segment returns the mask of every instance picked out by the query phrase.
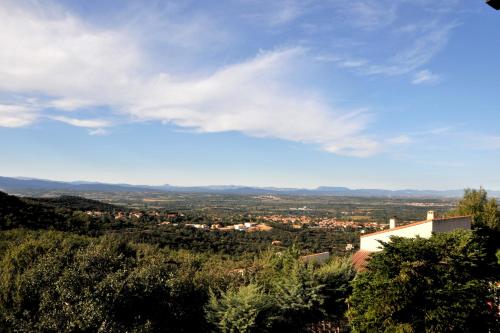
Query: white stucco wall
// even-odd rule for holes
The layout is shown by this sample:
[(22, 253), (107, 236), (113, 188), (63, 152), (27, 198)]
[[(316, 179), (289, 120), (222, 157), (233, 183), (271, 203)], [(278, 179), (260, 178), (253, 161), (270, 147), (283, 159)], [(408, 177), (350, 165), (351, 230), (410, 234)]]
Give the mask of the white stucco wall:
[(433, 220), (433, 232), (435, 233), (450, 232), (458, 229), (469, 230), (471, 229), (471, 217), (458, 217), (456, 218), (452, 218), (440, 220)]
[(395, 228), (394, 230), (389, 229), (381, 233), (368, 234), (360, 238), (360, 249), (368, 251), (381, 251), (379, 240), (386, 242), (390, 241), (390, 236), (396, 236), (409, 238), (413, 238), (419, 236), (423, 238), (427, 238), (431, 237), (433, 233), (437, 233), (450, 232), (458, 229), (469, 230), (471, 229), (471, 217), (456, 217), (458, 218), (437, 219), (430, 221), (425, 221), (411, 226)]
[(380, 244), (377, 240), (381, 240), (385, 242), (389, 241), (391, 236), (396, 236), (409, 238), (413, 238), (417, 236), (426, 238), (431, 237), (432, 233), (432, 221), (427, 221), (427, 222), (412, 226), (393, 230), (388, 230), (382, 233), (370, 235), (366, 235), (360, 238), (360, 249), (368, 251), (381, 251)]

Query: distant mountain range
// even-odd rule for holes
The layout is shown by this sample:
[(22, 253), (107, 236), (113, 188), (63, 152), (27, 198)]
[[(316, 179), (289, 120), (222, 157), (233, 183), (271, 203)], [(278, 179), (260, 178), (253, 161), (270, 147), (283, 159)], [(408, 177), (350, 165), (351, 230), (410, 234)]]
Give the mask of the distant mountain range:
[[(10, 192), (24, 190), (53, 190), (73, 192), (95, 191), (104, 192), (160, 192), (183, 193), (202, 193), (225, 194), (256, 195), (286, 195), (319, 196), (339, 196), (362, 197), (383, 197), (406, 198), (449, 198), (460, 197), (464, 194), (462, 189), (452, 190), (414, 190), (410, 189), (404, 190), (364, 189), (352, 189), (344, 187), (332, 187), (322, 186), (315, 189), (260, 187), (238, 186), (234, 185), (222, 186), (204, 186), (186, 187), (166, 185), (156, 186), (121, 184), (110, 184), (94, 182), (86, 182), (82, 181), (66, 182), (37, 179), (4, 177), (0, 177), (0, 190)], [(489, 196), (500, 197), (500, 191), (488, 191)]]

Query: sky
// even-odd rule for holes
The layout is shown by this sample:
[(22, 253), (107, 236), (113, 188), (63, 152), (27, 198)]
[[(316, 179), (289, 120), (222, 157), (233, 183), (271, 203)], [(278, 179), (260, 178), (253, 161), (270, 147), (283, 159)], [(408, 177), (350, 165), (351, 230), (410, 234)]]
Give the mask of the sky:
[(500, 190), (500, 14), (480, 0), (282, 0), (154, 1), (0, 0), (0, 176), (157, 185), (239, 185), (288, 187), (345, 186), (353, 188), (418, 189), (455, 189), (480, 186)]

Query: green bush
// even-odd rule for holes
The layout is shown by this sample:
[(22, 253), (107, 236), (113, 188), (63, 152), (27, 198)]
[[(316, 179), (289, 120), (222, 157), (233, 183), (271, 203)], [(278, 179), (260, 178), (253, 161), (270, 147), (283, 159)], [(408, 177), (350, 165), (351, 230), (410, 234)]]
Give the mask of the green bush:
[(238, 288), (230, 289), (218, 295), (212, 292), (206, 310), (208, 320), (222, 332), (261, 332), (266, 330), (269, 326), (271, 319), (267, 316), (271, 306), (269, 297), (264, 293), (260, 287), (255, 284), (249, 284)]
[(24, 331), (64, 332), (85, 331), (117, 332), (130, 331), (157, 331), (188, 332), (204, 330), (205, 325), (203, 306), (207, 299), (207, 291), (195, 285), (193, 274), (185, 274), (179, 268), (183, 263), (171, 259), (169, 253), (151, 246), (139, 245), (118, 241), (108, 237), (93, 239), (52, 232), (29, 234), (22, 243), (11, 246), (5, 253), (0, 263), (0, 314), (3, 327)]
[(368, 264), (366, 271), (358, 275), (353, 283), (353, 292), (349, 299), (351, 306), (347, 313), (354, 332), (380, 331), (384, 332), (489, 332), (495, 328), (495, 314), (487, 307), (487, 302), (492, 300), (492, 292), (489, 284), (499, 278), (499, 273), (494, 254), (487, 246), (488, 240), (476, 232), (464, 231), (458, 231), (451, 233), (436, 234), (429, 239), (392, 238), (392, 243), (384, 244), (384, 250), (374, 255)]
[(224, 332), (303, 331), (308, 325), (324, 320), (342, 321), (346, 308), (345, 301), (349, 291), (349, 282), (354, 276), (349, 260), (335, 259), (324, 265), (320, 266), (303, 263), (299, 257), (299, 251), (293, 247), (286, 251), (280, 252), (269, 251), (265, 253), (258, 259), (248, 269), (242, 273), (250, 283), (243, 281), (241, 285), (235, 285), (227, 290), (213, 292), (206, 310), (208, 319), (218, 331)]

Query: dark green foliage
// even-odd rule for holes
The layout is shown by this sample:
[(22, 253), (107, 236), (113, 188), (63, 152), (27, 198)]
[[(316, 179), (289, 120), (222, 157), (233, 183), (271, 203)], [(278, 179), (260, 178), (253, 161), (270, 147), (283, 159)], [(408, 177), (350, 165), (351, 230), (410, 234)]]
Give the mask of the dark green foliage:
[(83, 331), (94, 332), (98, 331), (109, 332), (137, 331), (188, 332), (204, 330), (203, 306), (207, 298), (206, 291), (195, 282), (195, 275), (188, 264), (168, 253), (149, 246), (126, 243), (109, 238), (92, 239), (54, 232), (28, 233), (23, 241), (6, 251), (0, 264), (0, 315), (4, 328), (28, 331), (61, 332)]
[[(191, 228), (167, 226), (159, 227), (156, 220), (149, 221), (145, 218), (136, 221), (126, 220), (115, 220), (112, 212), (118, 207), (79, 197), (68, 196), (46, 199), (20, 198), (0, 192), (0, 230), (7, 230), (17, 228), (62, 230), (93, 236), (111, 233), (128, 241), (138, 242), (157, 245), (173, 249), (186, 249), (202, 253), (210, 252), (227, 254), (233, 256), (243, 256), (248, 255), (252, 257), (268, 248), (273, 240), (279, 240), (286, 247), (296, 244), (306, 253), (311, 253), (328, 251), (334, 254), (343, 255), (345, 244), (350, 243), (357, 244), (358, 239), (356, 230), (338, 230), (334, 232), (327, 229), (294, 229), (277, 223), (272, 231), (251, 233), (236, 231), (227, 232), (200, 230)], [(85, 210), (96, 210), (104, 212), (103, 216), (95, 217), (84, 214)], [(195, 218), (189, 222), (205, 222)]]
[(242, 284), (235, 284), (225, 291), (213, 292), (206, 308), (208, 320), (221, 332), (303, 332), (307, 326), (322, 321), (334, 322), (337, 327), (347, 325), (342, 320), (345, 311), (350, 282), (354, 275), (349, 260), (335, 259), (321, 266), (307, 265), (299, 260), (299, 252), (293, 247), (283, 252), (268, 252), (253, 263), (250, 270), (245, 271), (246, 279)]
[(347, 299), (352, 292), (352, 288), (350, 283), (354, 278), (356, 273), (351, 263), (351, 259), (347, 257), (348, 258), (337, 258), (319, 267), (315, 272), (316, 278), (323, 287), (321, 292), (324, 296), (322, 308), (328, 322), (334, 323), (336, 327), (347, 327), (345, 313), (347, 309)]
[[(8, 230), (17, 228), (36, 229), (45, 229), (76, 232), (82, 234), (96, 235), (101, 233), (105, 230), (120, 229), (132, 226), (127, 222), (114, 221), (110, 213), (118, 207), (83, 198), (68, 196), (46, 199), (21, 198), (0, 192), (0, 230)], [(87, 209), (96, 210), (103, 209), (103, 211), (109, 213), (98, 218), (89, 216), (82, 211)]]
[(500, 213), (495, 199), (488, 199), (487, 192), (482, 187), (478, 190), (472, 189), (466, 189), (464, 193), (464, 197), (459, 201), (457, 209), (454, 213), (460, 215), (472, 215), (473, 219), (474, 227), (485, 227), (494, 230), (500, 231)]
[(54, 209), (40, 205), (35, 205), (27, 203), (20, 198), (0, 192), (0, 230), (6, 230), (21, 227), (32, 228), (36, 229), (41, 228), (46, 228), (50, 226), (61, 227), (65, 224), (65, 217), (56, 213)]
[[(268, 232), (210, 231), (184, 227), (185, 222), (207, 223), (206, 216), (194, 212), (177, 217), (178, 226), (157, 226), (158, 218), (152, 215), (126, 222), (113, 219), (114, 206), (76, 197), (65, 197), (49, 199), (18, 198), (0, 193), (0, 332), (178, 332), (302, 332), (323, 326), (344, 331), (349, 328), (345, 318), (348, 297), (351, 309), (347, 312), (353, 329), (358, 332), (445, 332), (449, 331), (494, 332), (495, 320), (486, 303), (492, 296), (491, 283), (499, 278), (499, 230), (495, 226), (497, 205), (481, 191), (467, 191), (456, 213), (474, 215), (476, 231), (437, 235), (429, 239), (395, 239), (371, 260), (367, 270), (355, 278), (349, 259), (335, 258), (322, 265), (306, 264), (300, 260), (301, 253), (327, 251), (340, 255), (346, 243), (357, 243), (357, 232), (348, 228), (343, 230), (304, 228), (296, 229), (280, 224), (273, 224), (274, 229)], [(227, 209), (231, 222), (252, 221), (251, 214), (234, 215)], [(103, 211), (97, 217), (84, 214), (86, 210)], [(282, 241), (280, 246), (270, 247), (272, 240)], [(407, 208), (407, 214), (413, 214), (413, 208)]]
[(269, 317), (269, 312), (272, 304), (269, 296), (264, 293), (261, 287), (255, 284), (249, 284), (236, 288), (232, 288), (219, 295), (212, 293), (207, 308), (207, 318), (216, 328), (222, 332), (262, 332), (267, 330), (271, 324), (272, 318)]
[(76, 196), (63, 195), (58, 197), (48, 198), (25, 198), (24, 201), (34, 204), (41, 204), (55, 208), (58, 208), (67, 210), (90, 211), (99, 211), (112, 213), (118, 210), (129, 210), (122, 207), (119, 207), (99, 201)]
[(353, 282), (353, 292), (349, 300), (351, 307), (348, 314), (354, 332), (378, 331), (393, 332), (487, 332), (495, 327), (494, 314), (487, 306), (486, 302), (492, 299), (490, 283), (499, 278), (499, 269), (494, 253), (488, 249), (488, 240), (476, 232), (464, 231), (457, 231), (452, 233), (438, 234), (429, 239), (418, 239), (394, 238), (391, 243), (384, 244), (384, 250), (374, 255), (368, 264), (367, 270), (359, 275)]
[[(0, 244), (4, 244), (0, 262), (0, 326), (3, 331), (70, 332), (203, 332), (215, 329), (226, 331), (299, 331), (307, 324), (315, 321), (341, 317), (344, 310), (339, 304), (345, 304), (346, 290), (352, 277), (351, 268), (335, 260), (324, 266), (305, 265), (299, 261), (297, 249), (284, 252), (268, 252), (250, 262), (227, 261), (215, 256), (196, 255), (189, 252), (165, 250), (149, 245), (126, 242), (110, 236), (95, 238), (54, 231), (35, 231), (13, 230), (0, 233)], [(243, 273), (235, 268), (244, 266)], [(209, 303), (210, 290), (214, 291)], [(331, 294), (332, 286), (337, 292)], [(211, 329), (207, 319), (213, 324)]]
[(305, 253), (315, 253), (328, 251), (336, 255), (344, 255), (347, 242), (357, 244), (359, 240), (356, 232), (347, 230), (334, 231), (326, 229), (294, 229), (289, 231), (276, 228), (270, 231), (262, 232), (218, 231), (211, 231), (180, 227), (168, 226), (153, 229), (149, 226), (136, 226), (125, 231), (117, 230), (113, 232), (120, 235), (131, 241), (153, 244), (174, 249), (184, 249), (204, 253), (208, 252), (225, 254), (240, 257), (248, 256), (252, 257), (267, 249), (273, 240), (280, 240), (285, 248), (295, 244)]

